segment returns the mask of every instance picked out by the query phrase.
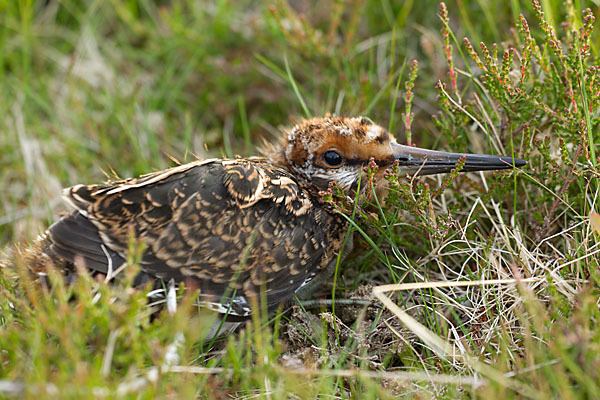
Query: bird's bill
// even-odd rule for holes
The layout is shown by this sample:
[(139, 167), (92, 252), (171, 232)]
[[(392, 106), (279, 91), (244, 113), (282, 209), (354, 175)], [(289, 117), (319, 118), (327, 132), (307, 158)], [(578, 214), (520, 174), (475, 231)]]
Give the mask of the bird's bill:
[(495, 170), (510, 169), (524, 166), (527, 162), (521, 159), (503, 156), (459, 153), (452, 153), (440, 151), (429, 150), (392, 143), (391, 144), (394, 156), (398, 162), (401, 170), (414, 173), (415, 172), (419, 175), (427, 175), (443, 173), (447, 173), (456, 168), (457, 163), (464, 157), (464, 165), (461, 172)]

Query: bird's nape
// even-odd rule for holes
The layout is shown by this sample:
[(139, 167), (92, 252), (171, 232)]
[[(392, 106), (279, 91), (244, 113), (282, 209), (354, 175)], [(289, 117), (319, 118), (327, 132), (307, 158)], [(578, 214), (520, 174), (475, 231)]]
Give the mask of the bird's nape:
[(527, 162), (521, 159), (504, 156), (480, 154), (454, 153), (424, 149), (391, 143), (393, 154), (402, 172), (415, 173), (419, 175), (427, 175), (451, 172), (464, 158), (464, 163), (461, 170), (463, 172), (469, 172), (510, 169), (524, 166)]

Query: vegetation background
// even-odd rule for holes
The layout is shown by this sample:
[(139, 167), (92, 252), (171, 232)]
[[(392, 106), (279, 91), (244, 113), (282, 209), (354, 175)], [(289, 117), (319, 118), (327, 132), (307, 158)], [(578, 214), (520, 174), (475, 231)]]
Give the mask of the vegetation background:
[(296, 309), (268, 325), (258, 318), (241, 333), (217, 344), (199, 340), (207, 319), (184, 301), (175, 314), (151, 317), (144, 291), (132, 290), (125, 280), (112, 287), (85, 277), (70, 287), (55, 278), (48, 294), (29, 284), (21, 269), (0, 268), (0, 397), (252, 398), (387, 397), (600, 398), (600, 348), (597, 202), (600, 104), (599, 33), (592, 25), (600, 13), (598, 1), (450, 0), (443, 7), (436, 1), (349, 0), (299, 1), (4, 0), (0, 4), (0, 245), (8, 251), (37, 237), (65, 208), (60, 196), (62, 187), (142, 174), (199, 157), (255, 154), (262, 140), (276, 140), (282, 128), (305, 116), (332, 113), (367, 116), (389, 129), (401, 141), (446, 150), (514, 155), (530, 161), (522, 171), (409, 180), (387, 177), (393, 190), (387, 205), (353, 210), (358, 248), (336, 273), (335, 285), (323, 290), (328, 297), (370, 297), (372, 286), (394, 283), (409, 285), (390, 288), (392, 305), (381, 298), (384, 288), (377, 289), (384, 308), (345, 317), (334, 310), (310, 311)]

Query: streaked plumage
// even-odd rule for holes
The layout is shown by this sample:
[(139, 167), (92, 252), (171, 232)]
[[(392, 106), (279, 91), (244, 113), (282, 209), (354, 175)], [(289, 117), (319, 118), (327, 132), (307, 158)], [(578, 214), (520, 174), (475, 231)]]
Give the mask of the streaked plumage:
[(340, 218), (321, 207), (315, 207), (310, 194), (285, 170), (274, 167), (263, 158), (233, 160), (207, 160), (194, 162), (139, 178), (103, 185), (75, 186), (65, 191), (65, 196), (77, 210), (48, 229), (54, 255), (74, 263), (78, 255), (89, 269), (109, 275), (113, 274), (125, 261), (130, 238), (134, 237), (147, 245), (139, 265), (148, 276), (168, 281), (174, 279), (200, 291), (200, 300), (209, 303), (219, 303), (221, 296), (229, 290), (232, 298), (237, 299), (232, 305), (231, 313), (242, 316), (249, 315), (248, 295), (260, 293), (261, 286), (266, 288), (268, 307), (275, 307), (298, 288), (309, 281), (325, 266), (339, 246), (337, 231), (345, 228)]
[[(441, 153), (398, 145), (390, 133), (366, 118), (326, 117), (304, 121), (287, 132), (280, 143), (268, 149), (266, 157), (201, 160), (137, 178), (97, 185), (77, 185), (65, 190), (64, 196), (76, 209), (49, 228), (41, 247), (53, 261), (68, 268), (79, 262), (94, 272), (112, 277), (125, 262), (132, 237), (146, 245), (140, 264), (142, 271), (137, 281), (141, 283), (150, 280), (184, 282), (186, 287), (198, 290), (201, 305), (223, 313), (246, 318), (250, 313), (250, 298), (264, 289), (268, 308), (273, 309), (317, 277), (328, 277), (327, 268), (338, 256), (347, 227), (344, 219), (320, 200), (319, 191), (326, 190), (331, 181), (349, 193), (356, 190), (363, 166), (372, 158), (384, 169), (398, 160), (403, 172), (425, 174), (450, 171), (463, 154)], [(496, 156), (467, 155), (464, 170), (504, 169), (524, 165), (522, 160)]]

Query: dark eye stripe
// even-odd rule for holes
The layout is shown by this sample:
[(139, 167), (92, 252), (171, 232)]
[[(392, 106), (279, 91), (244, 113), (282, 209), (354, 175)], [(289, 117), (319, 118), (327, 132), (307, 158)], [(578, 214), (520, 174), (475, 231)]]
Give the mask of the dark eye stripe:
[[(346, 164), (351, 165), (367, 165), (369, 161), (368, 159), (366, 160), (358, 158), (351, 158), (353, 159), (348, 159), (346, 160)], [(392, 157), (388, 158), (390, 159), (380, 160), (382, 159), (376, 159), (375, 162), (378, 166), (386, 166), (392, 164), (396, 160)]]

